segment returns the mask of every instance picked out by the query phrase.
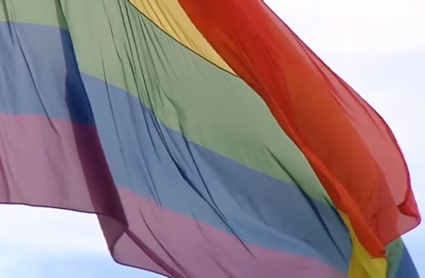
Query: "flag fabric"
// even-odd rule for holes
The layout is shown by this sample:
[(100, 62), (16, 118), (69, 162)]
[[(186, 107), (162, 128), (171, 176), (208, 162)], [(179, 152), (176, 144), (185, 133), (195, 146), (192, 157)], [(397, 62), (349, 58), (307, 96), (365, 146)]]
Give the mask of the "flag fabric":
[(0, 202), (50, 207), (96, 213), (113, 258), (118, 262), (176, 278), (225, 277), (409, 278), (419, 277), (400, 236), (417, 225), (420, 218), (411, 189), (407, 167), (393, 135), (382, 119), (345, 83), (329, 69), (260, 0), (89, 0), (0, 0)]

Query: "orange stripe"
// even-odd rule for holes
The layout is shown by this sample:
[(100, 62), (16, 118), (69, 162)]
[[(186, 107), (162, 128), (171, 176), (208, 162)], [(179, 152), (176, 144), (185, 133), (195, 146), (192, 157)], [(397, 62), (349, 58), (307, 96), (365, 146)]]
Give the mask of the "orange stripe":
[(420, 216), (411, 190), (408, 170), (405, 161), (393, 135), (385, 123), (376, 112), (345, 83), (319, 60), (304, 43), (259, 0), (218, 0), (210, 1), (188, 0), (178, 0), (198, 29), (231, 68), (255, 90), (264, 100), (280, 125), (306, 156), (324, 187), (339, 210), (347, 213), (360, 242), (373, 257), (384, 257), (386, 244), (419, 224)]

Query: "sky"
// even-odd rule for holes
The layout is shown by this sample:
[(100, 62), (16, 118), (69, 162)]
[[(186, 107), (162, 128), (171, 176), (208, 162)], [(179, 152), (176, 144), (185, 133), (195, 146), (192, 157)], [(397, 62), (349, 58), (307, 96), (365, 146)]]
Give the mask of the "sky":
[[(404, 153), (411, 172), (413, 190), (423, 215), (425, 211), (425, 162), (425, 108), (425, 37), (423, 31), (425, 24), (425, 2), (421, 0), (296, 0), (270, 0), (266, 2), (332, 69), (344, 79), (380, 113), (392, 129)], [(96, 218), (92, 215), (58, 210), (9, 205), (0, 205), (0, 272), (2, 278), (66, 278), (70, 277), (91, 278), (95, 277), (114, 278), (159, 278), (160, 276), (114, 263), (109, 254)], [(425, 256), (421, 255), (425, 247), (425, 228), (423, 224), (403, 237), (421, 275), (425, 277)]]

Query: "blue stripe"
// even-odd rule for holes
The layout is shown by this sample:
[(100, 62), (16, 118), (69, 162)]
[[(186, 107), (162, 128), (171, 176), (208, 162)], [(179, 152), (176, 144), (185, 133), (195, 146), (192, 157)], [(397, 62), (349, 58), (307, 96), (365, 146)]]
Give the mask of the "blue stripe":
[(403, 251), (398, 268), (396, 277), (399, 278), (420, 278), (420, 277), (409, 253), (405, 245), (403, 243)]
[(164, 207), (208, 224), (228, 233), (236, 235), (245, 242), (274, 250), (288, 252), (320, 260), (343, 271), (347, 271), (351, 250), (351, 243), (346, 229), (336, 211), (326, 204), (311, 199), (295, 186), (250, 169), (209, 150), (190, 142), (179, 132), (170, 129), (161, 124), (149, 109), (142, 105), (139, 100), (123, 90), (91, 76), (78, 72), (69, 32), (53, 27), (20, 24), (1, 23), (0, 31), (0, 111), (5, 113), (46, 115), (58, 119), (69, 119), (75, 122), (92, 125), (96, 123), (107, 159), (116, 184), (129, 189), (133, 192), (156, 201)]
[(0, 87), (1, 91), (0, 106), (0, 111), (16, 114), (30, 114), (45, 115), (58, 119), (70, 119), (75, 122), (94, 125), (94, 120), (87, 95), (77, 65), (69, 32), (55, 27), (40, 26), (27, 24), (1, 22), (0, 27)]

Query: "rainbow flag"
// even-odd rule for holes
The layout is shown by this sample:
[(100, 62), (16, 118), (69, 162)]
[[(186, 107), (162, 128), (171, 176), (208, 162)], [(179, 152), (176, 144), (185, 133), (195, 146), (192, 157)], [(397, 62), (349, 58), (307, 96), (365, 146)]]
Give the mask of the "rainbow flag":
[(134, 266), (175, 278), (267, 277), (364, 278), (410, 278), (419, 277), (400, 236), (417, 225), (421, 219), (411, 190), (406, 163), (392, 133), (376, 112), (336, 75), (260, 0), (0, 0), (0, 202), (42, 206), (96, 213), (113, 258), (119, 263)]

